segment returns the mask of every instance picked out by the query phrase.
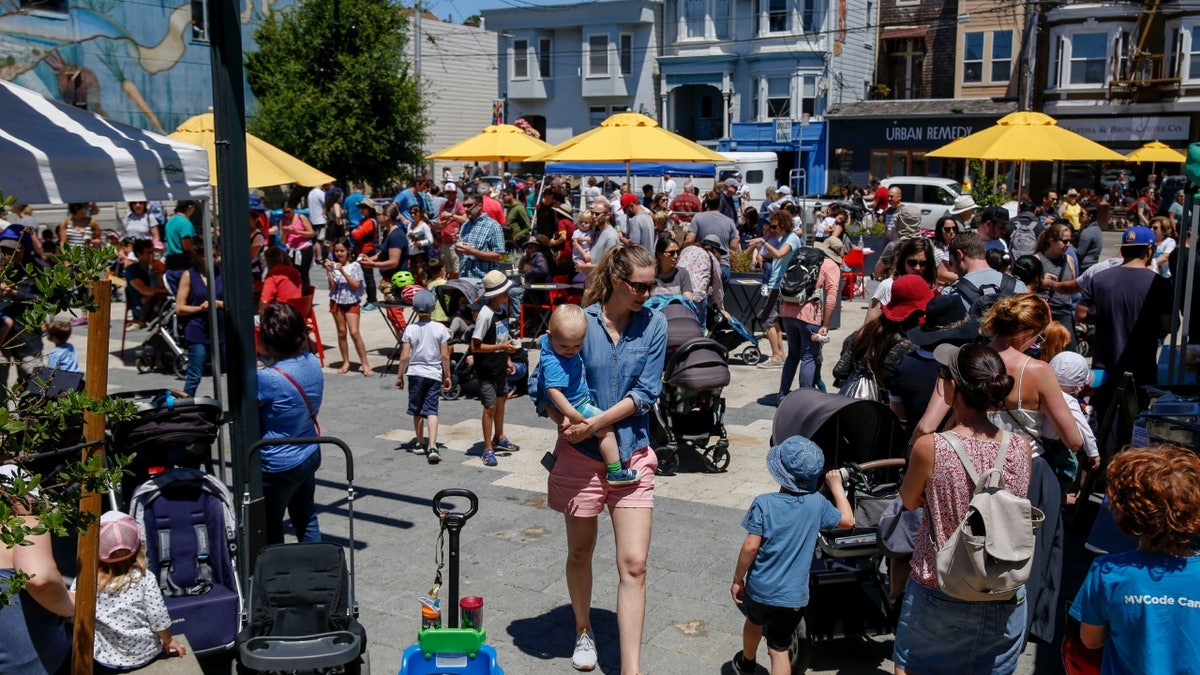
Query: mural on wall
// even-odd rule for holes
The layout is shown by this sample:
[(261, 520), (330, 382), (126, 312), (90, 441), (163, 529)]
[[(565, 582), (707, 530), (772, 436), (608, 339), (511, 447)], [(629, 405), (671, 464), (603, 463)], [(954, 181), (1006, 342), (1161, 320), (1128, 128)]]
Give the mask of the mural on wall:
[[(45, 95), (130, 125), (166, 134), (191, 116), (208, 110), (212, 99), (209, 45), (204, 14), (208, 0), (162, 0), (136, 3), (117, 0), (0, 0), (0, 77)], [(257, 21), (295, 0), (243, 0), (240, 14), (244, 45), (251, 45)]]

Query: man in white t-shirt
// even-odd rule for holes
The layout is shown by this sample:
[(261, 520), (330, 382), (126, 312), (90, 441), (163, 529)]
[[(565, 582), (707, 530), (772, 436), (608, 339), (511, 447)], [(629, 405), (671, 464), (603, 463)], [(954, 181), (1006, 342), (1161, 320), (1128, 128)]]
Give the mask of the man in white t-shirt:
[(307, 197), (307, 202), (309, 214), (309, 219), (314, 231), (314, 260), (322, 262), (325, 258), (321, 243), (324, 237), (327, 221), (325, 207), (325, 194), (331, 187), (331, 183), (326, 182), (311, 189)]
[(666, 194), (668, 201), (674, 198), (676, 194), (676, 183), (673, 181), (670, 173), (664, 173), (663, 178), (662, 191)]

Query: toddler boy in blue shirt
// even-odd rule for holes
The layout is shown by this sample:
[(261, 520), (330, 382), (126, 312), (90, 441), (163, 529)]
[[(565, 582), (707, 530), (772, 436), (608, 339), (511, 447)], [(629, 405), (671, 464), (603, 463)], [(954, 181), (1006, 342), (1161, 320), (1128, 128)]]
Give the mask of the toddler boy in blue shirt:
[[(587, 328), (587, 317), (578, 305), (566, 304), (556, 308), (550, 318), (547, 334), (540, 337), (539, 391), (547, 400), (537, 402), (541, 411), (550, 405), (574, 425), (604, 412), (595, 406), (586, 378), (581, 351)], [(607, 470), (606, 479), (610, 485), (628, 485), (639, 481), (639, 471), (622, 466), (616, 436), (611, 425), (596, 430), (594, 435), (598, 442), (600, 453)]]

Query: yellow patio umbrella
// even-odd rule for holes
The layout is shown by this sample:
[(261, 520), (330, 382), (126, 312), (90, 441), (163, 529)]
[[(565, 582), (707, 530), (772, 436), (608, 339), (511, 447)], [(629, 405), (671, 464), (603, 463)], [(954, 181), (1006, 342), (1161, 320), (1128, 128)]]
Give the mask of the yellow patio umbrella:
[(483, 161), (497, 161), (501, 162), (522, 161), (532, 155), (547, 151), (553, 146), (541, 140), (528, 135), (521, 129), (512, 125), (502, 124), (488, 126), (479, 134), (427, 156), (428, 160)]
[[(333, 181), (333, 177), (326, 174), (251, 134), (246, 133), (246, 142), (248, 187), (255, 188), (291, 184), (314, 186)], [(217, 183), (214, 116), (211, 112), (192, 117), (179, 126), (169, 137), (204, 147), (208, 154), (211, 183), (214, 187)]]
[(1169, 163), (1177, 164), (1186, 162), (1186, 156), (1182, 151), (1174, 149), (1158, 141), (1153, 141), (1131, 152), (1125, 156), (1126, 161), (1133, 162)]
[(1083, 161), (1093, 160), (1124, 161), (1124, 156), (1074, 132), (1058, 126), (1055, 119), (1042, 113), (1032, 112), (1014, 112), (1002, 118), (993, 126), (959, 139), (926, 154), (927, 157), (978, 159), (992, 161)]
[(582, 133), (555, 146), (550, 150), (526, 159), (531, 162), (542, 162), (546, 161), (606, 163), (623, 162), (627, 165), (636, 162), (731, 162), (727, 157), (660, 127), (656, 121), (642, 114), (629, 112), (611, 115), (598, 127)]

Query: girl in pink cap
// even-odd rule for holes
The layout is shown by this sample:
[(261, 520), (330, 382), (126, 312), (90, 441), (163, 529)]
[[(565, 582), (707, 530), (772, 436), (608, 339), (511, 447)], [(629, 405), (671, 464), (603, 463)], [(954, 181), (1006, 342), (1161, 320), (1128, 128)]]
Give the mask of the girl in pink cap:
[(122, 672), (143, 666), (165, 655), (183, 655), (187, 649), (173, 637), (170, 630), (171, 621), (155, 576), (148, 573), (145, 550), (141, 542), (137, 523), (131, 516), (111, 510), (101, 517), (100, 524), (94, 656), (97, 673)]

